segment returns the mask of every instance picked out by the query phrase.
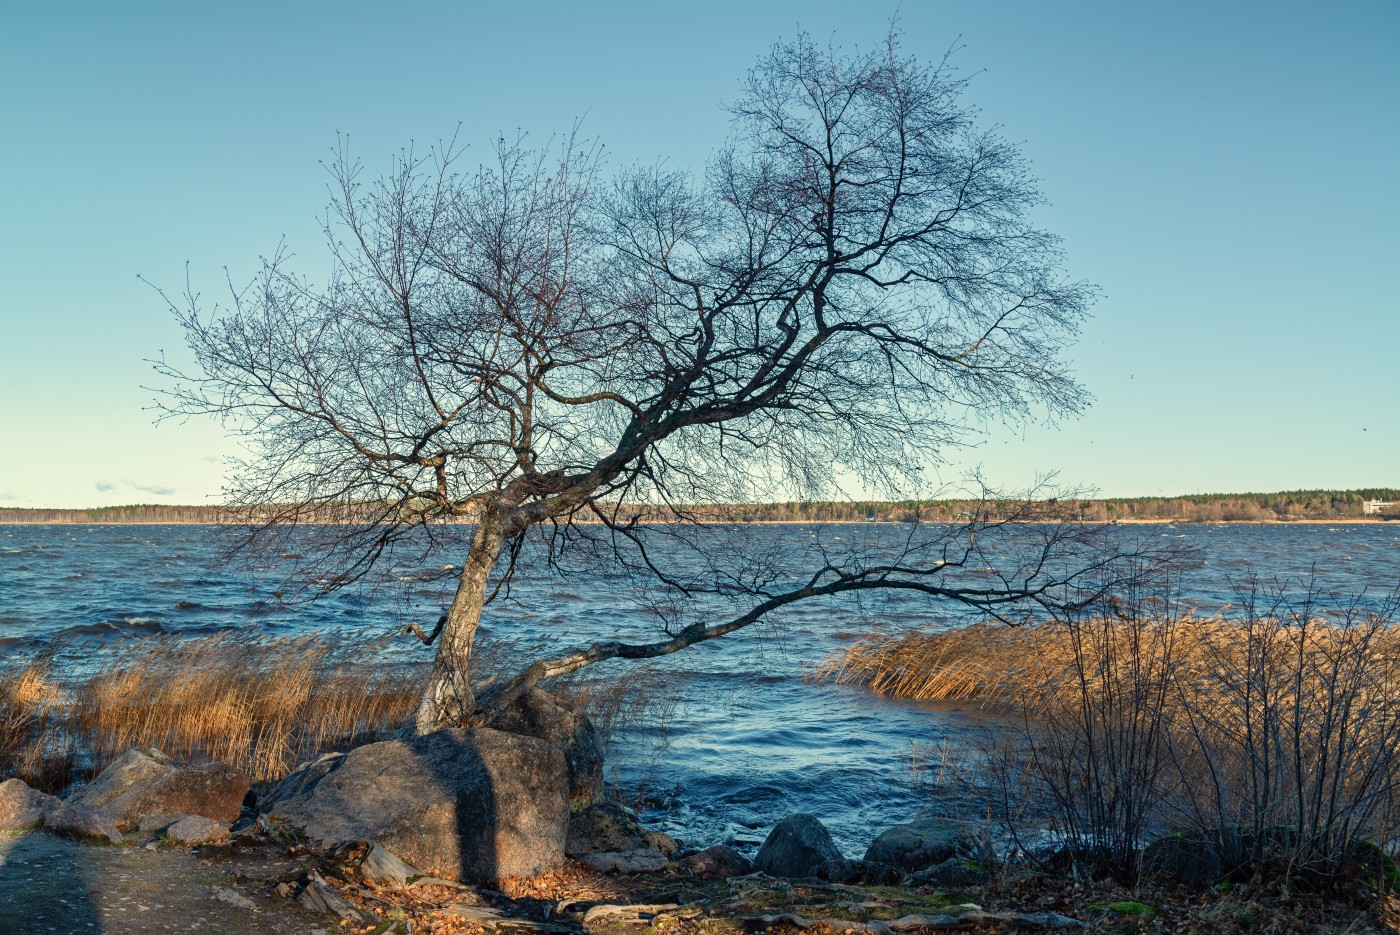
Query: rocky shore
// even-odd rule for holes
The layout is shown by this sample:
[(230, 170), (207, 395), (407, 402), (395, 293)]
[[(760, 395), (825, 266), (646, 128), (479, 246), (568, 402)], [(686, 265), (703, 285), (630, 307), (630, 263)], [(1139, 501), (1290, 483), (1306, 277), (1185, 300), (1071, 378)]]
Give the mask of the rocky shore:
[[(0, 911), (0, 932), (87, 931), (100, 919), (102, 930), (139, 932), (178, 929), (242, 932), (348, 929), (365, 932), (529, 931), (542, 933), (633, 932), (637, 926), (714, 931), (827, 927), (884, 934), (989, 924), (1057, 930), (1083, 927), (1080, 921), (1058, 913), (986, 909), (948, 887), (990, 879), (977, 860), (986, 858), (986, 839), (973, 825), (938, 821), (894, 827), (879, 835), (861, 860), (846, 859), (835, 847), (825, 827), (811, 815), (794, 815), (776, 825), (751, 861), (726, 843), (695, 849), (641, 825), (627, 808), (603, 800), (565, 814), (558, 855), (540, 834), (538, 814), (522, 827), (518, 813), (498, 812), (495, 828), (471, 828), (461, 812), (438, 830), (441, 809), (380, 773), (374, 783), (374, 808), (353, 805), (346, 794), (362, 760), (384, 767), (392, 749), (325, 759), (307, 765), (260, 804), (239, 775), (223, 766), (181, 767), (156, 751), (131, 751), (65, 800), (37, 792), (15, 778), (0, 784), (0, 894), (22, 887), (32, 898), (5, 900)], [(492, 842), (506, 856), (496, 866), (512, 872), (526, 858), (536, 872), (487, 874), (480, 855), (425, 872), (376, 841), (320, 838), (329, 821), (362, 822), (383, 818), (386, 803), (406, 798), (424, 819), (411, 835), (391, 818), (384, 836), (431, 860), (447, 845), (439, 837)], [(463, 749), (491, 749), (503, 739), (446, 731), (425, 747), (460, 759)], [(279, 805), (303, 809), (311, 829), (275, 812)], [(513, 779), (539, 779), (524, 768)], [(461, 782), (480, 781), (464, 771)]]
[(1186, 838), (1171, 837), (1158, 844), (1157, 879), (1128, 888), (1055, 874), (1052, 853), (1034, 861), (997, 853), (983, 826), (933, 818), (873, 831), (861, 856), (842, 854), (817, 816), (796, 813), (777, 823), (751, 857), (725, 842), (682, 842), (643, 826), (630, 810), (601, 798), (601, 749), (591, 725), (545, 697), (529, 699), (511, 725), (522, 733), (491, 729), (447, 730), (426, 736), (371, 744), (308, 762), (273, 787), (254, 791), (244, 776), (224, 764), (181, 765), (156, 750), (131, 750), (65, 798), (44, 794), (13, 778), (0, 784), (0, 933), (198, 931), (252, 933), (338, 931), (439, 935), (458, 932), (633, 933), (643, 930), (719, 933), (815, 930), (878, 935), (938, 930), (1267, 931), (1286, 918), (1307, 920), (1276, 931), (1393, 931), (1400, 909), (1393, 899), (1270, 891), (1267, 879), (1237, 884)]

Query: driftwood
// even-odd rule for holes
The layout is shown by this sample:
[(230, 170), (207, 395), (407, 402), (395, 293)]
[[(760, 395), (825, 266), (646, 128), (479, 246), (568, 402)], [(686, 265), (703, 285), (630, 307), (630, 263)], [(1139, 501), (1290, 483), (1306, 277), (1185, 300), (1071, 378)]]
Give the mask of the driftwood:
[(488, 907), (470, 905), (454, 904), (443, 907), (442, 912), (491, 929), (543, 933), (550, 935), (562, 935), (575, 932), (573, 927), (515, 917), (510, 917)]
[(312, 912), (333, 915), (358, 925), (374, 925), (379, 922), (375, 917), (361, 910), (342, 897), (317, 873), (313, 871), (308, 874), (303, 887), (294, 897), (295, 901), (304, 908)]
[(701, 909), (694, 907), (684, 908), (674, 902), (664, 904), (601, 904), (591, 907), (585, 914), (582, 921), (586, 927), (600, 920), (615, 917), (622, 917), (622, 921), (654, 921), (663, 917), (693, 917), (701, 914)]
[(423, 876), (415, 879), (407, 885), (411, 887), (426, 886), (440, 886), (462, 890), (470, 890), (473, 888), (463, 883), (435, 877)]

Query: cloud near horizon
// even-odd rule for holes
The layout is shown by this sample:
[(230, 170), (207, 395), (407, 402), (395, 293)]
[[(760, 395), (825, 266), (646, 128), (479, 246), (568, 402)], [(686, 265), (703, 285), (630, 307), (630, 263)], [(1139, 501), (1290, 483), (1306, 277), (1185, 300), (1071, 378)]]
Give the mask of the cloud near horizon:
[(107, 494), (117, 490), (120, 485), (131, 490), (156, 496), (167, 496), (176, 493), (176, 488), (158, 484), (145, 484), (125, 479), (119, 483), (103, 480), (95, 482), (94, 487), (98, 492)]
[(138, 484), (133, 482), (127, 481), (128, 486), (137, 491), (151, 494), (157, 496), (167, 496), (175, 493), (177, 489), (162, 485), (156, 485)]

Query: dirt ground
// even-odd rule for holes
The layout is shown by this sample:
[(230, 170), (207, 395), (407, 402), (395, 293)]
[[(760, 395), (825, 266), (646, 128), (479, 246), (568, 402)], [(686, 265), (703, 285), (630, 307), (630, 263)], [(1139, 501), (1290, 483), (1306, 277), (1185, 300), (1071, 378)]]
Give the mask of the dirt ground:
[(196, 932), (216, 935), (330, 934), (336, 927), (333, 920), (307, 912), (287, 901), (270, 899), (246, 881), (273, 878), (293, 866), (272, 849), (201, 859), (184, 850), (151, 851), (143, 847), (114, 847), (85, 844), (43, 833), (12, 834), (0, 832), (0, 935), (62, 935), (90, 933), (105, 935), (168, 935), (173, 932)]
[(1202, 894), (1147, 884), (1136, 887), (1082, 883), (1035, 873), (1010, 874), (958, 893), (926, 887), (859, 887), (748, 876), (705, 883), (675, 869), (629, 877), (604, 876), (574, 862), (545, 877), (504, 882), (497, 891), (424, 880), (396, 888), (361, 885), (327, 876), (338, 896), (383, 921), (364, 926), (310, 911), (273, 894), (274, 884), (321, 863), (303, 848), (271, 840), (196, 850), (86, 844), (38, 832), (21, 835), (0, 833), (0, 935), (163, 935), (189, 932), (213, 935), (368, 935), (388, 929), (420, 935), (746, 935), (837, 935), (865, 930), (915, 935), (932, 927), (899, 924), (914, 917), (987, 910), (979, 921), (969, 916), (953, 926), (963, 931), (994, 933), (1053, 931), (1060, 927), (995, 920), (997, 914), (1047, 914), (1079, 920), (1085, 935), (1137, 935), (1141, 933), (1208, 935), (1299, 935), (1356, 935), (1400, 932), (1400, 898), (1361, 893), (1301, 894), (1287, 892), (1276, 879)]

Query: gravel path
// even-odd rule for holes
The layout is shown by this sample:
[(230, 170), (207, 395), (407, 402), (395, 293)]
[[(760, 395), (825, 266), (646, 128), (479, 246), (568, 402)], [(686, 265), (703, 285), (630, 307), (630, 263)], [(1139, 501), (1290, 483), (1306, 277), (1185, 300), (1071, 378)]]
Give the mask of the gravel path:
[(254, 935), (330, 933), (337, 927), (324, 916), (314, 916), (289, 903), (265, 897), (257, 881), (271, 879), (291, 865), (270, 849), (218, 854), (214, 857), (194, 856), (187, 850), (150, 851), (142, 847), (109, 847), (84, 844), (42, 833), (15, 834), (0, 832), (0, 935), (165, 935), (189, 932), (235, 935)]

